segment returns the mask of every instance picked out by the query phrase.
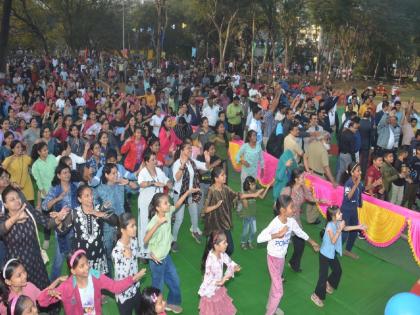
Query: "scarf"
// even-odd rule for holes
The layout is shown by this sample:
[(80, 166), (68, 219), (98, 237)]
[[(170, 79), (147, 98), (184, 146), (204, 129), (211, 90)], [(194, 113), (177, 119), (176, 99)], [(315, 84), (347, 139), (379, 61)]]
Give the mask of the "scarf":
[[(181, 188), (179, 195), (180, 196), (181, 196), (189, 190), (190, 174), (187, 168), (184, 172), (182, 179)], [(199, 172), (196, 167), (195, 163), (191, 159), (189, 160), (193, 169), (194, 174), (193, 179), (193, 188), (199, 188), (200, 186), (200, 177)], [(203, 192), (199, 191), (195, 193), (194, 192), (191, 196), (192, 198), (192, 202), (199, 203), (200, 200), (202, 196), (202, 193)], [(188, 198), (186, 198), (184, 202), (184, 204), (188, 204)]]

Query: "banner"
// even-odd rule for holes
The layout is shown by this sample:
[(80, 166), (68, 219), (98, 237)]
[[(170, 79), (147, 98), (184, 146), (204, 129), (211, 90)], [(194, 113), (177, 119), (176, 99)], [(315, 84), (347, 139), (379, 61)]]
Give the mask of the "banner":
[[(408, 209), (373, 197), (362, 193), (363, 205), (358, 210), (359, 222), (365, 224), (368, 228), (365, 234), (367, 242), (377, 247), (385, 247), (389, 246), (399, 239), (406, 226), (408, 225), (408, 242), (416, 262), (420, 267), (420, 213)], [(316, 199), (321, 199), (328, 202), (325, 204), (317, 204), (320, 213), (325, 217), (327, 206), (332, 205), (341, 206), (345, 189), (341, 186), (334, 188), (332, 184), (326, 180), (311, 174), (306, 174), (305, 178), (306, 184), (312, 191)], [(259, 169), (257, 179), (262, 186), (270, 185), (274, 182), (278, 159), (265, 152), (263, 154), (265, 168), (263, 178)], [(241, 165), (236, 162), (236, 156), (243, 142), (239, 140), (237, 141), (231, 141), (229, 145), (229, 154), (234, 168), (237, 172), (241, 170)]]

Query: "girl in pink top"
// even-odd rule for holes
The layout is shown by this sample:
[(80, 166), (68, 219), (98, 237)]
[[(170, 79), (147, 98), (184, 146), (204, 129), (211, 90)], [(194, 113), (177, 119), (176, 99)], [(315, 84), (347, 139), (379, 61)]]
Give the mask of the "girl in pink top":
[[(27, 281), (27, 273), (22, 263), (17, 259), (13, 258), (6, 262), (2, 271), (2, 280), (4, 285), (0, 285), (0, 294), (3, 301), (8, 301), (9, 306), (12, 300), (22, 295), (26, 296), (32, 300), (32, 302), (36, 304), (37, 299), (41, 292), (33, 283)], [(3, 302), (0, 305), (0, 315), (6, 314), (6, 308)], [(64, 280), (59, 278), (55, 281), (53, 285), (56, 286), (59, 282)]]
[(22, 295), (18, 296), (17, 296), (10, 301), (8, 308), (8, 314), (15, 315), (38, 315), (38, 310), (35, 302), (31, 300), (28, 296)]
[(39, 305), (45, 307), (59, 301), (63, 303), (65, 313), (75, 315), (97, 315), (102, 314), (101, 295), (101, 290), (106, 290), (115, 294), (121, 293), (129, 288), (143, 276), (142, 272), (137, 273), (133, 276), (128, 277), (118, 281), (115, 281), (101, 274), (97, 271), (89, 268), (89, 263), (84, 250), (80, 249), (70, 253), (67, 261), (71, 274), (68, 278), (55, 289), (46, 289), (42, 291), (38, 298)]
[(167, 115), (163, 120), (159, 133), (160, 147), (160, 153), (163, 155), (164, 159), (168, 159), (172, 156), (175, 151), (177, 146), (181, 144), (182, 142), (176, 135), (172, 127), (173, 122), (173, 118)]
[[(199, 305), (200, 315), (232, 315), (236, 314), (236, 309), (227, 293), (224, 283), (234, 276), (234, 273), (240, 271), (240, 266), (233, 262), (229, 256), (225, 253), (228, 245), (225, 233), (221, 231), (213, 231), (209, 237), (202, 261), (202, 270), (204, 273), (204, 278), (202, 283), (198, 292), (201, 297)], [(227, 265), (227, 269), (223, 276), (223, 266)]]
[(152, 287), (148, 287), (143, 290), (140, 301), (140, 311), (137, 315), (166, 315), (165, 309), (166, 307), (166, 301), (164, 301), (161, 291), (159, 289)]

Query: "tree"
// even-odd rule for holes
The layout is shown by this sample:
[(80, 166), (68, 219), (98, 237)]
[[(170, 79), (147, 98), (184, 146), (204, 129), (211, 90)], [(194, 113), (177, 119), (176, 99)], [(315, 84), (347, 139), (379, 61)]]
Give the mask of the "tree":
[(47, 21), (48, 9), (46, 5), (41, 2), (37, 2), (29, 0), (29, 2), (26, 0), (16, 0), (12, 9), (13, 16), (24, 23), (27, 27), (29, 31), (37, 37), (42, 43), (45, 54), (49, 54), (49, 49), (46, 35), (46, 29), (49, 25), (44, 21)]
[(6, 60), (7, 56), (8, 46), (10, 27), (10, 21), (12, 6), (12, 0), (3, 0), (3, 10), (1, 26), (0, 33), (0, 79), (4, 78), (6, 70)]
[(204, 13), (205, 16), (214, 27), (216, 31), (218, 39), (217, 44), (219, 55), (219, 70), (223, 70), (226, 52), (233, 25), (236, 21), (241, 6), (242, 7), (247, 7), (246, 3), (232, 0), (195, 0), (194, 3), (196, 12)]

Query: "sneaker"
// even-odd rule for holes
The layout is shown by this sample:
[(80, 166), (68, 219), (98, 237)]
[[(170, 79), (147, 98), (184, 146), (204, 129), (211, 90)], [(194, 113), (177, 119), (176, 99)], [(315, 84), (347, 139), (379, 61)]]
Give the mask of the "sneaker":
[(252, 242), (248, 242), (248, 249), (254, 249), (254, 245), (253, 247)]
[(330, 285), (328, 281), (327, 280), (326, 287), (326, 291), (328, 294), (332, 294), (334, 292), (334, 288)]
[(365, 240), (366, 239), (365, 235), (361, 232), (359, 232), (358, 235), (358, 239)]
[(172, 241), (171, 247), (171, 251), (175, 253), (179, 251), (179, 249), (178, 245), (176, 241), (174, 241), (173, 243)]
[(247, 243), (241, 243), (240, 247), (242, 248), (240, 249), (247, 250), (248, 248)]
[[(198, 226), (196, 232), (197, 233), (201, 236), (202, 234), (202, 232), (199, 228)], [(190, 226), (190, 232), (193, 233), (194, 231), (193, 232), (193, 228), (194, 227)]]
[(343, 254), (346, 256), (351, 258), (355, 260), (359, 259), (359, 256), (355, 254), (352, 252), (345, 250)]
[(278, 307), (275, 313), (275, 315), (284, 315), (284, 311), (279, 308)]
[(323, 307), (324, 305), (323, 301), (320, 299), (319, 298), (314, 292), (311, 296), (311, 300), (319, 307)]
[(197, 243), (200, 244), (201, 244), (201, 234), (200, 234), (197, 232), (192, 232), (192, 234), (191, 232), (192, 236)]
[(167, 304), (165, 308), (166, 311), (170, 311), (176, 314), (178, 314), (182, 312), (183, 310), (184, 309), (180, 306), (179, 305)]
[(48, 250), (49, 246), (49, 240), (44, 240), (43, 243), (42, 247), (44, 250)]

